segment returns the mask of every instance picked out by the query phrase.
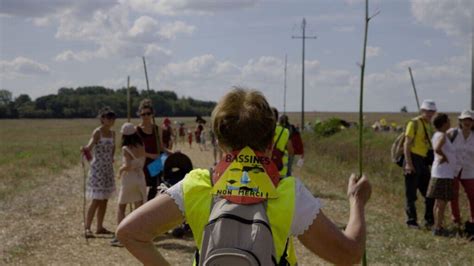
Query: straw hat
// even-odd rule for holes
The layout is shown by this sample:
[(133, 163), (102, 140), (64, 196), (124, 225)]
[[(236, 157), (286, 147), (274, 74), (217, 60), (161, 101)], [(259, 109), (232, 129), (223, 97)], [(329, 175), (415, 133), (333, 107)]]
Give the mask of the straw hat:
[(132, 135), (136, 133), (136, 129), (134, 125), (131, 123), (127, 122), (123, 124), (120, 131), (122, 135)]

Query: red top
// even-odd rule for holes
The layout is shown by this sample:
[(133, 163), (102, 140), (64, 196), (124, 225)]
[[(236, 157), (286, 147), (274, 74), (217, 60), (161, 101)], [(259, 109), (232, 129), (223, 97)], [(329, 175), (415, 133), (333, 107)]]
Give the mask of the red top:
[[(137, 133), (141, 138), (143, 142), (144, 146), (146, 152), (152, 154), (159, 154), (158, 150), (162, 151), (159, 149), (158, 148), (160, 144), (156, 142), (157, 138), (155, 136), (154, 132), (150, 134), (145, 133), (141, 127), (137, 126)], [(146, 180), (150, 179), (150, 176), (147, 167), (148, 164), (154, 161), (154, 160), (147, 157), (145, 163), (143, 170), (145, 174)], [(160, 139), (159, 134), (159, 130), (158, 126), (155, 126), (155, 131), (158, 135), (158, 142)]]

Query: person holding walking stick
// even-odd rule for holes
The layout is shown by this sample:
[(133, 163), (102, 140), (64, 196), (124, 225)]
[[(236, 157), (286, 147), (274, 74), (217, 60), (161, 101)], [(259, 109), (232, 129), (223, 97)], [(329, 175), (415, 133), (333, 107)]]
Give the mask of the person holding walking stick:
[(94, 217), (97, 211), (97, 223), (96, 234), (114, 234), (103, 226), (103, 223), (107, 207), (108, 199), (112, 196), (115, 191), (115, 184), (113, 164), (115, 149), (115, 132), (111, 129), (114, 124), (116, 117), (115, 113), (109, 107), (105, 107), (99, 111), (98, 119), (100, 119), (101, 125), (93, 131), (92, 136), (87, 144), (80, 149), (83, 154), (90, 154), (92, 150), (93, 157), (88, 177), (86, 194), (88, 198), (92, 200), (87, 212), (85, 224), (85, 238), (93, 238), (94, 236), (91, 230), (91, 225)]
[[(270, 241), (255, 243), (263, 245), (267, 255), (272, 252), (276, 255), (270, 260), (271, 256), (260, 257), (263, 265), (297, 265), (292, 239), (295, 235), (311, 251), (329, 262), (337, 264), (355, 264), (359, 262), (364, 252), (366, 234), (365, 215), (365, 206), (371, 195), (371, 186), (365, 176), (358, 178), (354, 174), (350, 177), (347, 193), (350, 204), (349, 222), (343, 232), (322, 213), (319, 199), (315, 198), (299, 179), (292, 177), (280, 178), (279, 172), (270, 158), (276, 123), (273, 112), (264, 96), (258, 91), (234, 88), (219, 101), (212, 114), (212, 126), (220, 146), (226, 154), (211, 175), (211, 171), (207, 169), (196, 169), (187, 174), (185, 178), (126, 217), (117, 229), (117, 236), (121, 243), (141, 262), (146, 265), (168, 265), (167, 261), (158, 251), (152, 242), (155, 237), (186, 219), (192, 229), (198, 250), (195, 262), (206, 266), (205, 254), (212, 261), (212, 253), (205, 253), (205, 247), (220, 242), (204, 241), (207, 233), (216, 237), (223, 231), (221, 240), (243, 240), (252, 238), (254, 230), (234, 230), (202, 231), (209, 225), (220, 222), (217, 218), (209, 222), (210, 210), (233, 205), (242, 214), (251, 212), (259, 204), (265, 204), (264, 212), (270, 222), (267, 229), (261, 229), (262, 233), (271, 228), (272, 235)], [(236, 173), (242, 181), (231, 182), (231, 187), (239, 186), (246, 196), (238, 197), (237, 201), (212, 193), (213, 189), (232, 181), (225, 177), (235, 177)], [(277, 196), (272, 198), (260, 198), (248, 187), (250, 180), (265, 182), (277, 182), (276, 186), (266, 186), (269, 193), (277, 192)], [(220, 258), (237, 259), (241, 262), (243, 257), (256, 261), (246, 250), (226, 247), (236, 253), (222, 253)], [(262, 224), (263, 220), (248, 220), (242, 227), (250, 222)], [(210, 206), (214, 196), (216, 203)], [(229, 237), (229, 233), (238, 238)], [(233, 216), (218, 216), (231, 218)]]

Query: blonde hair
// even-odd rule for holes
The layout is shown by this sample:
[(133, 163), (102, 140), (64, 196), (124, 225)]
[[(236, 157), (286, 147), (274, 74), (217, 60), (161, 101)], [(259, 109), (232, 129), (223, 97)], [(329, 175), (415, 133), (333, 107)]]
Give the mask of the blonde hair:
[(233, 89), (222, 98), (212, 112), (212, 128), (217, 138), (223, 149), (227, 151), (238, 150), (248, 146), (253, 149), (259, 151), (265, 151), (272, 142), (274, 134), (276, 123), (273, 112), (265, 98), (261, 93), (255, 90), (248, 90), (234, 86)]

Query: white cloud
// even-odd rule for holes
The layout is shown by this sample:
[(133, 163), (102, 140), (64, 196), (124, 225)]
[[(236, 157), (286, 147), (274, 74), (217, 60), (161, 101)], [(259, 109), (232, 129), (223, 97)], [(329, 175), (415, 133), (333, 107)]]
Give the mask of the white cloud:
[[(280, 58), (269, 56), (263, 56), (249, 60), (244, 64), (240, 66), (229, 61), (220, 61), (212, 55), (208, 54), (192, 58), (184, 62), (168, 64), (159, 74), (156, 80), (161, 83), (160, 87), (176, 90), (178, 93), (202, 99), (215, 99), (229, 88), (235, 85), (258, 89), (265, 94), (271, 104), (278, 108), (282, 106), (284, 70), (284, 61)], [(305, 64), (306, 73), (307, 103), (311, 106), (318, 106), (319, 110), (336, 106), (344, 106), (348, 93), (355, 93), (354, 86), (356, 78), (350, 71), (338, 69), (323, 69), (318, 60), (307, 60)], [(288, 63), (288, 108), (296, 110), (300, 101), (300, 94), (301, 66), (299, 62), (294, 64)]]
[(470, 79), (468, 71), (470, 67), (466, 56), (456, 56), (448, 58), (442, 64), (432, 64), (418, 60), (412, 59), (403, 61), (396, 64), (393, 67), (380, 72), (369, 73), (366, 77), (366, 84), (368, 97), (367, 101), (372, 103), (373, 107), (380, 110), (398, 110), (404, 105), (408, 106), (410, 110), (416, 111), (416, 104), (408, 70), (408, 66), (412, 67), (415, 82), (420, 100), (427, 98), (434, 99), (439, 105), (439, 109), (443, 111), (458, 111), (468, 106), (467, 98)]
[(372, 46), (367, 46), (367, 49), (366, 54), (368, 58), (372, 57), (376, 57), (380, 55), (381, 51), (381, 48), (380, 47)]
[[(166, 1), (139, 0), (135, 1), (100, 0), (65, 1), (45, 0), (39, 2), (35, 0), (2, 1), (1, 15), (25, 17), (36, 26), (42, 27), (46, 26), (57, 25), (57, 30), (55, 37), (60, 40), (76, 42), (87, 44), (96, 49), (78, 50), (69, 49), (57, 54), (54, 59), (58, 62), (73, 60), (82, 62), (97, 58), (108, 58), (112, 56), (133, 57), (147, 55), (151, 56), (155, 54), (161, 56), (166, 55), (163, 48), (157, 49), (160, 43), (175, 39), (180, 35), (191, 35), (195, 30), (195, 26), (190, 25), (183, 21), (170, 21), (161, 24), (156, 18), (144, 15), (132, 20), (130, 5), (138, 7), (147, 7), (151, 5), (165, 6), (175, 10), (200, 10), (218, 8), (223, 8), (227, 5), (236, 7), (250, 1), (201, 1), (197, 4), (193, 1)], [(146, 13), (150, 9), (136, 9), (140, 13)]]
[(413, 15), (417, 21), (423, 24), (428, 25), (436, 29), (443, 30), (448, 36), (466, 36), (471, 32), (473, 20), (472, 19), (472, 0), (434, 0), (430, 1), (424, 0), (411, 0), (411, 10)]
[(20, 77), (28, 76), (41, 75), (49, 74), (51, 72), (50, 68), (46, 65), (37, 62), (31, 59), (23, 57), (17, 57), (10, 61), (4, 60), (0, 61), (0, 77), (7, 79), (12, 79)]
[(189, 35), (193, 33), (195, 29), (195, 26), (189, 25), (182, 21), (174, 21), (176, 22), (164, 24), (159, 31), (160, 35), (165, 37), (168, 39), (175, 39), (177, 35), (181, 33)]
[(112, 56), (131, 57), (139, 57), (144, 55), (151, 56), (158, 56), (160, 60), (165, 58), (169, 58), (170, 53), (160, 46), (160, 43), (171, 39), (175, 39), (179, 34), (191, 34), (196, 28), (181, 21), (177, 21), (166, 24), (162, 24), (154, 18), (147, 16), (141, 16), (130, 23), (130, 12), (129, 7), (119, 4), (107, 10), (97, 10), (91, 15), (89, 19), (85, 19), (79, 15), (77, 11), (68, 11), (57, 15), (59, 26), (56, 35), (56, 39), (86, 42), (98, 47), (93, 50), (71, 51), (70, 50), (64, 51), (56, 56), (55, 61), (65, 61), (70, 60), (85, 61), (97, 58), (108, 58)]
[(109, 8), (117, 4), (117, 0), (92, 0), (70, 1), (46, 0), (6, 0), (1, 2), (0, 14), (3, 15), (30, 18), (41, 18), (51, 16), (69, 10), (76, 10), (80, 11), (80, 14), (85, 15), (92, 13), (97, 10)]
[(412, 68), (419, 67), (426, 67), (428, 64), (419, 60), (415, 59), (409, 59), (400, 62), (395, 65), (395, 68), (398, 70), (407, 70), (409, 66), (410, 67)]
[(197, 13), (198, 14), (207, 14), (219, 11), (226, 11), (245, 8), (254, 6), (259, 1), (255, 0), (198, 0), (200, 1), (192, 0), (119, 0), (119, 2), (129, 5), (134, 10), (138, 12), (146, 12), (172, 16), (179, 14)]
[(41, 17), (39, 18), (35, 18), (32, 20), (34, 25), (38, 26), (39, 27), (45, 27), (50, 25), (51, 23), (51, 19), (48, 17)]
[(177, 82), (188, 79), (189, 80), (199, 81), (199, 79), (220, 78), (215, 75), (237, 74), (238, 67), (227, 61), (221, 62), (217, 61), (214, 56), (210, 54), (204, 54), (206, 55), (199, 56), (192, 58), (187, 61), (178, 63), (170, 63), (160, 71), (159, 75), (158, 80), (167, 80), (171, 81), (176, 80)]
[(159, 28), (158, 26), (158, 22), (154, 19), (148, 16), (142, 16), (135, 20), (135, 21), (133, 25), (128, 31), (129, 36), (136, 39), (143, 39), (147, 37), (145, 36), (151, 36), (152, 39), (155, 36), (157, 36)]

